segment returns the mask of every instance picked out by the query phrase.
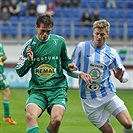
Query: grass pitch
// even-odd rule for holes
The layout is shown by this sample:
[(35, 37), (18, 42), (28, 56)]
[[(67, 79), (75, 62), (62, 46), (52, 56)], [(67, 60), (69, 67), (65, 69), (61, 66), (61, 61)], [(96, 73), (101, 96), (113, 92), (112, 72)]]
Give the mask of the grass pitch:
[[(100, 132), (96, 127), (92, 125), (88, 119), (86, 117), (82, 108), (81, 103), (79, 96), (79, 90), (73, 90), (69, 89), (68, 91), (68, 95), (69, 99), (67, 104), (67, 108), (65, 114), (60, 128), (59, 133), (100, 133)], [(27, 90), (25, 89), (11, 89), (10, 103), (11, 113), (12, 118), (17, 121), (18, 124), (16, 125), (11, 125), (3, 121), (2, 122), (3, 114), (3, 106), (1, 102), (0, 106), (0, 133), (25, 133), (26, 131), (25, 112), (24, 107), (25, 109), (25, 103), (28, 96), (27, 94)], [(133, 119), (133, 91), (118, 91), (117, 93), (119, 97), (123, 99)], [(40, 129), (40, 133), (44, 133), (44, 131), (47, 126), (49, 121), (49, 117), (47, 113), (45, 111), (44, 113), (38, 120), (39, 127)], [(117, 120), (113, 117), (111, 118), (111, 122), (113, 126), (116, 131), (116, 133), (122, 133), (121, 128), (121, 126)], [(2, 95), (0, 95), (1, 101), (2, 99)]]

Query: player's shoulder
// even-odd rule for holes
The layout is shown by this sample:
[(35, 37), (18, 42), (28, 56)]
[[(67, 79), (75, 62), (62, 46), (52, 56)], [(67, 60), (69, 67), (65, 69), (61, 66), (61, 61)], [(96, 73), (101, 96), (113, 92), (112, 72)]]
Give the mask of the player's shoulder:
[(117, 53), (117, 50), (115, 48), (111, 47), (110, 48), (112, 53)]
[(61, 41), (66, 42), (65, 38), (59, 35), (55, 34), (50, 34), (51, 38), (53, 39), (57, 39)]
[(3, 47), (2, 43), (0, 43), (0, 47)]
[(33, 41), (33, 38), (30, 39), (24, 43), (23, 48), (24, 49), (31, 45)]
[(105, 46), (107, 53), (110, 53), (110, 55), (116, 56), (118, 53), (116, 49), (107, 45), (105, 45)]
[(91, 40), (89, 41), (82, 41), (77, 44), (78, 47), (84, 47), (86, 45), (90, 45), (91, 44)]

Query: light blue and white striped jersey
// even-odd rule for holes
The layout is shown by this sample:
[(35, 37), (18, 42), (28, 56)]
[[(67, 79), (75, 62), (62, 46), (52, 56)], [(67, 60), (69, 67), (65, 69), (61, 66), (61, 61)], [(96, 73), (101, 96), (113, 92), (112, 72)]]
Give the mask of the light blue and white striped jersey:
[(104, 45), (102, 48), (96, 48), (93, 44), (93, 40), (89, 40), (91, 41), (81, 42), (79, 43), (74, 50), (72, 56), (72, 62), (74, 62), (77, 66), (80, 72), (81, 71), (87, 73), (91, 75), (93, 81), (92, 84), (86, 84), (85, 81), (80, 78), (79, 81), (80, 94), (81, 98), (85, 99), (88, 98), (94, 99), (95, 98), (101, 98), (111, 93), (117, 92), (116, 91), (116, 89), (111, 79), (111, 70), (113, 67), (116, 71), (119, 65), (119, 67), (124, 71), (123, 82), (129, 81), (128, 80), (128, 75), (126, 71), (116, 50), (110, 47), (105, 44)]

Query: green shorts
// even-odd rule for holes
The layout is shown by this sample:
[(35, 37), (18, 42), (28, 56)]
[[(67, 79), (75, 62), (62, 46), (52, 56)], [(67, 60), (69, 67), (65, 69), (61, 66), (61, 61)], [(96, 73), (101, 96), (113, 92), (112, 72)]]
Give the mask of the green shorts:
[(9, 87), (9, 84), (7, 80), (3, 74), (0, 74), (0, 90), (3, 90)]
[(33, 103), (39, 106), (42, 110), (42, 112), (46, 110), (44, 109), (47, 109), (47, 112), (50, 114), (52, 106), (55, 105), (59, 105), (64, 107), (65, 109), (66, 107), (66, 103), (68, 98), (67, 93), (67, 88), (61, 88), (59, 89), (54, 91), (52, 90), (40, 90), (42, 89), (36, 90), (32, 90), (29, 95), (29, 97), (26, 102), (26, 106), (31, 103)]

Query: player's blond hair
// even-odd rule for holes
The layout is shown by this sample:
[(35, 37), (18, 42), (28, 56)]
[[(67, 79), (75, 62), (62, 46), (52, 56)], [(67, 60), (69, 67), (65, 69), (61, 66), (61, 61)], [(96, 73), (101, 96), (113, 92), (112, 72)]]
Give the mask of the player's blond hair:
[(110, 29), (110, 23), (106, 20), (102, 19), (104, 20), (98, 20), (93, 23), (93, 30), (96, 28), (105, 28), (107, 33), (109, 33)]

